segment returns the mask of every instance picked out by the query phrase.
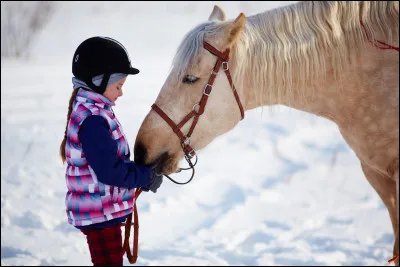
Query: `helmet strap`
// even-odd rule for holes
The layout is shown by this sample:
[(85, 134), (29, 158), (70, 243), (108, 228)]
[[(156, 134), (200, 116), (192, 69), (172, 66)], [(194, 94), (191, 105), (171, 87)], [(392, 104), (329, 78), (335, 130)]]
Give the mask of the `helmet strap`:
[(100, 86), (97, 86), (93, 84), (92, 79), (93, 78), (89, 78), (86, 82), (90, 87), (91, 88), (96, 92), (100, 94), (103, 94), (105, 92), (106, 88), (107, 85), (110, 77), (110, 73), (105, 73), (104, 75), (101, 83)]

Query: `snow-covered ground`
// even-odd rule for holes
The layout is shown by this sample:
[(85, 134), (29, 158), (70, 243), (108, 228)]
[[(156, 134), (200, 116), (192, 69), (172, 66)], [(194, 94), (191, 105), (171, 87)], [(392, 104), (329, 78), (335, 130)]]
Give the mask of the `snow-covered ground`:
[[(166, 179), (157, 193), (143, 193), (138, 200), (140, 228), (138, 265), (384, 265), (391, 256), (393, 240), (392, 229), (387, 211), (382, 202), (363, 175), (358, 159), (342, 138), (335, 124), (313, 115), (284, 107), (271, 111), (267, 108), (253, 110), (246, 113), (246, 119), (230, 132), (220, 137), (200, 152), (194, 180), (187, 185), (179, 186)], [(66, 190), (64, 175), (65, 169), (59, 158), (59, 147), (65, 128), (68, 101), (72, 91), (71, 70), (72, 55), (81, 41), (95, 35), (110, 36), (122, 42), (128, 49), (133, 65), (140, 69), (140, 75), (128, 77), (123, 95), (114, 109), (132, 146), (138, 129), (166, 78), (175, 50), (186, 32), (208, 18), (214, 4), (219, 4), (232, 19), (242, 12), (249, 16), (265, 10), (285, 5), (291, 2), (242, 2), (57, 2), (58, 8), (47, 25), (40, 31), (29, 49), (29, 58), (24, 60), (1, 60), (1, 265), (92, 265), (85, 238), (80, 232), (67, 223), (64, 202)], [(125, 257), (124, 264), (130, 265)]]

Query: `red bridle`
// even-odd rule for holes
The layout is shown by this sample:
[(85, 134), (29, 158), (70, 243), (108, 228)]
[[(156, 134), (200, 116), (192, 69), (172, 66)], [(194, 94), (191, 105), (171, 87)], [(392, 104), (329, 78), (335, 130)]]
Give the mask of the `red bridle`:
[(399, 47), (397, 47), (393, 46), (381, 41), (374, 39), (372, 39), (369, 33), (368, 33), (366, 28), (362, 21), (360, 21), (362, 27), (366, 34), (366, 36), (369, 42), (370, 42), (376, 47), (380, 49), (387, 50), (385, 49), (390, 49), (395, 50), (399, 52)]
[[(241, 113), (241, 119), (245, 118), (244, 117), (244, 110), (231, 77), (228, 64), (229, 59), (229, 55), (230, 49), (227, 49), (222, 53), (208, 43), (204, 41), (203, 45), (205, 49), (206, 49), (213, 54), (218, 57), (218, 59), (212, 71), (207, 84), (205, 85), (202, 96), (199, 102), (193, 105), (192, 111), (183, 118), (182, 121), (177, 124), (174, 123), (167, 114), (158, 107), (155, 103), (152, 105), (152, 109), (160, 115), (167, 123), (178, 137), (180, 139), (182, 147), (186, 157), (192, 158), (196, 154), (194, 149), (190, 146), (190, 139), (196, 125), (200, 117), (204, 112), (207, 101), (210, 95), (213, 88), (213, 84), (220, 68), (222, 66), (230, 84)], [(186, 135), (182, 133), (181, 128), (194, 116), (190, 129)]]

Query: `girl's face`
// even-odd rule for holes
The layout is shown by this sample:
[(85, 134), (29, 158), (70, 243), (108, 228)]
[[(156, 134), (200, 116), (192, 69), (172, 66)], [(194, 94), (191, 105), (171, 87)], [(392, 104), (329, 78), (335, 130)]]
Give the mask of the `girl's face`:
[(107, 86), (105, 91), (103, 94), (106, 98), (112, 102), (114, 102), (116, 101), (118, 97), (122, 96), (123, 94), (122, 88), (125, 82), (127, 77), (124, 77), (124, 78), (112, 84)]

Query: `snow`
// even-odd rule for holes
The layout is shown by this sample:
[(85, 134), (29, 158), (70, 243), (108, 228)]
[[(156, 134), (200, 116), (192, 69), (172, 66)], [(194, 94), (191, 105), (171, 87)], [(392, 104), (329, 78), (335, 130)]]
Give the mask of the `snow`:
[[(303, 112), (281, 106), (271, 111), (265, 107), (246, 112), (246, 118), (231, 131), (219, 137), (207, 147), (200, 151), (195, 177), (190, 184), (179, 186), (165, 179), (157, 194), (143, 193), (137, 201), (140, 224), (138, 265), (388, 265), (394, 240), (389, 215), (381, 200), (364, 177), (358, 159), (342, 138), (336, 125), (331, 121)], [(141, 70), (140, 74), (127, 79), (123, 95), (114, 109), (132, 148), (138, 129), (166, 78), (174, 53), (185, 33), (199, 23), (207, 19), (214, 5), (219, 4), (231, 19), (243, 11), (248, 16), (264, 10), (286, 5), (292, 2), (206, 2), (58, 2), (56, 11), (31, 45), (26, 59), (1, 59), (1, 265), (91, 265), (90, 256), (84, 235), (67, 223), (64, 202), (66, 190), (64, 175), (66, 170), (59, 157), (59, 147), (65, 128), (68, 101), (72, 91), (71, 68), (72, 56), (78, 44), (86, 38), (96, 35), (110, 36), (122, 42), (129, 52), (133, 65)], [(174, 177), (181, 182), (189, 178), (187, 172)], [(124, 255), (124, 265), (130, 264)]]

